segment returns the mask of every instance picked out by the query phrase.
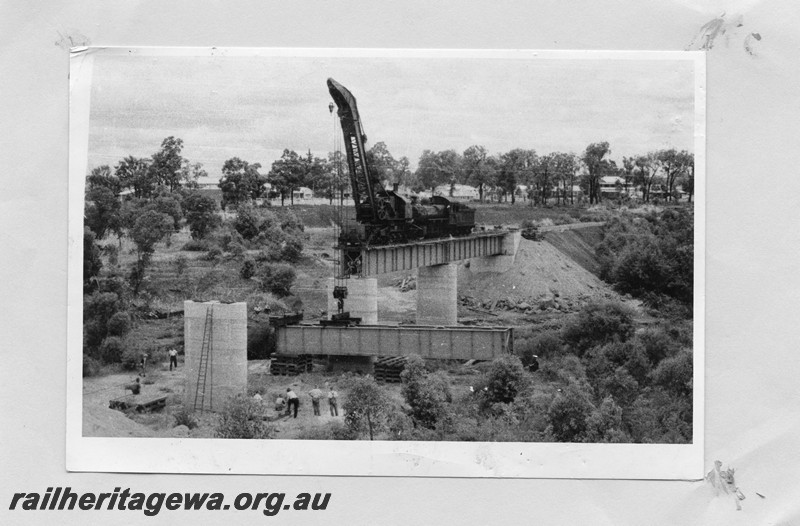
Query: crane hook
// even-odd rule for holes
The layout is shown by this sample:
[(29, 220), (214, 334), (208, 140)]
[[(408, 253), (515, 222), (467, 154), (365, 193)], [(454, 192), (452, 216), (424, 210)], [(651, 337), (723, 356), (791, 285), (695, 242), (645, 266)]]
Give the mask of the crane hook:
[(331, 103), (329, 103), (329, 111), (332, 115), (334, 109), (334, 105), (331, 101)]

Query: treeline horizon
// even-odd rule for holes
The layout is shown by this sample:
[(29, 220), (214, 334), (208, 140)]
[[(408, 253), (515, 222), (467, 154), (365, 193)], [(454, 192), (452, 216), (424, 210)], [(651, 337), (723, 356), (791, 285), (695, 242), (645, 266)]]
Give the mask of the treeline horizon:
[[(461, 153), (453, 149), (439, 151), (423, 150), (416, 170), (411, 171), (408, 157), (395, 158), (384, 142), (377, 142), (367, 152), (367, 160), (374, 179), (388, 185), (398, 184), (415, 192), (434, 191), (438, 187), (450, 185), (450, 196), (458, 184), (476, 187), (481, 202), (488, 196), (493, 200), (515, 202), (520, 185), (526, 187), (524, 197), (533, 204), (546, 203), (554, 197), (557, 204), (574, 203), (573, 187), (578, 186), (591, 204), (601, 202), (600, 182), (604, 176), (618, 176), (621, 180), (618, 191), (628, 194), (630, 188), (638, 191), (647, 203), (656, 192), (667, 200), (678, 200), (678, 185), (692, 199), (694, 187), (694, 154), (687, 151), (667, 148), (623, 158), (621, 165), (609, 157), (611, 148), (608, 142), (590, 143), (581, 154), (566, 152), (537, 153), (535, 149), (518, 148), (492, 155), (482, 145), (472, 145)], [(223, 164), (218, 185), (223, 195), (223, 206), (266, 197), (279, 197), (282, 205), (287, 198), (293, 203), (294, 191), (302, 187), (311, 188), (314, 195), (332, 199), (346, 191), (350, 183), (346, 159), (341, 151), (329, 152), (326, 158), (315, 156), (310, 150), (304, 154), (285, 148), (281, 157), (273, 162), (265, 174), (261, 163), (231, 157)], [(197, 188), (199, 179), (209, 176), (201, 163), (193, 163), (182, 156), (183, 140), (170, 136), (162, 141), (160, 150), (149, 157), (126, 156), (112, 168), (107, 164), (96, 167), (87, 175), (88, 186), (105, 186), (117, 195), (128, 189), (138, 198), (149, 198), (165, 191), (172, 192), (179, 188)], [(272, 186), (268, 195), (267, 183)]]

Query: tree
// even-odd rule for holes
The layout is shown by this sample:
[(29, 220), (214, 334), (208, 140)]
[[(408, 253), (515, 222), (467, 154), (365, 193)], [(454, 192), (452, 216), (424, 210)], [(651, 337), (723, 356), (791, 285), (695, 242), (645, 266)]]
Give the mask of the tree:
[(579, 389), (575, 384), (569, 384), (553, 401), (547, 410), (547, 417), (552, 434), (559, 442), (580, 442), (588, 428), (587, 418), (592, 414), (593, 407), (586, 394)]
[(181, 222), (183, 218), (183, 211), (180, 201), (174, 197), (168, 194), (162, 194), (148, 204), (147, 208), (167, 215), (171, 217), (173, 221), (173, 227), (175, 231), (179, 231)]
[(85, 212), (85, 226), (89, 227), (94, 233), (98, 239), (103, 239), (109, 231), (115, 231), (119, 229), (121, 224), (121, 203), (111, 190), (104, 186), (97, 186), (90, 189), (86, 197)]
[(348, 174), (347, 160), (341, 151), (329, 152), (324, 174), (325, 182), (329, 189), (328, 195), (332, 204), (333, 198), (343, 198), (344, 193), (350, 186), (350, 180)]
[(318, 189), (324, 189), (328, 187), (327, 180), (327, 162), (325, 159), (313, 156), (310, 149), (305, 158), (302, 159), (304, 172), (301, 179), (306, 185), (311, 187), (313, 195), (316, 196)]
[(484, 190), (486, 186), (494, 186), (496, 174), (494, 163), (489, 162), (489, 158), (485, 147), (478, 145), (472, 145), (463, 152), (463, 170), (466, 183), (477, 187), (480, 201), (483, 202), (484, 196)]
[(588, 171), (587, 178), (590, 203), (599, 203), (601, 199), (600, 194), (600, 181), (607, 168), (607, 162), (604, 158), (610, 151), (609, 142), (601, 142), (599, 143), (591, 143), (584, 152), (581, 159), (586, 166)]
[(148, 198), (154, 193), (157, 182), (154, 173), (149, 170), (150, 163), (150, 159), (128, 156), (118, 163), (115, 168), (115, 173), (120, 182), (122, 188), (130, 188), (134, 190), (134, 196), (137, 198)]
[(532, 180), (537, 162), (537, 156), (534, 150), (514, 149), (504, 154), (500, 155), (498, 163), (498, 170), (496, 178), (496, 183), (502, 190), (504, 194), (511, 194), (512, 200), (512, 205), (515, 201), (515, 193), (517, 185), (522, 181), (528, 181)]
[(374, 440), (375, 435), (386, 429), (391, 408), (391, 402), (387, 395), (370, 375), (362, 377), (355, 377), (349, 380), (346, 388), (343, 405), (345, 413), (345, 423), (355, 436), (359, 436), (365, 432), (368, 434), (370, 440)]
[(445, 412), (448, 403), (452, 401), (452, 397), (447, 379), (438, 373), (427, 373), (424, 360), (418, 355), (412, 355), (407, 358), (405, 368), (401, 374), (402, 392), (407, 404), (411, 407), (411, 417), (423, 427), (434, 428)]
[(95, 241), (95, 234), (89, 227), (85, 226), (84, 229), (83, 252), (83, 285), (84, 293), (89, 293), (96, 289), (96, 279), (102, 267), (102, 262), (100, 256), (100, 248)]
[(546, 205), (552, 189), (557, 184), (558, 178), (558, 168), (557, 163), (558, 159), (555, 153), (551, 153), (543, 156), (540, 156), (534, 166), (531, 182), (537, 193), (541, 203)]
[(521, 392), (527, 383), (527, 377), (521, 360), (517, 356), (510, 355), (503, 356), (494, 360), (487, 374), (486, 381), (482, 394), (483, 398), (482, 402), (485, 407), (489, 407), (494, 404), (499, 403), (503, 403), (507, 404), (513, 402), (519, 392)]
[(692, 198), (694, 194), (694, 176), (695, 172), (694, 157), (693, 153), (684, 152), (683, 153), (685, 157), (684, 166), (685, 166), (684, 177), (682, 181), (682, 185), (684, 192), (688, 193), (688, 198), (689, 202), (692, 202)]
[(378, 142), (371, 147), (366, 153), (366, 160), (373, 176), (382, 182), (396, 183), (400, 184), (400, 177), (398, 177), (398, 163), (391, 154), (384, 142)]
[(183, 205), (186, 221), (189, 227), (193, 239), (202, 239), (216, 227), (220, 223), (220, 219), (216, 212), (217, 207), (215, 201), (209, 197), (194, 192), (189, 194), (184, 198)]
[(109, 189), (116, 197), (122, 191), (122, 185), (120, 179), (111, 173), (111, 168), (107, 165), (103, 165), (93, 169), (87, 179), (87, 185), (89, 189), (103, 187)]
[(633, 157), (623, 157), (623, 166), (621, 172), (621, 174), (624, 180), (624, 189), (627, 196), (628, 193), (628, 187), (634, 180), (634, 174), (636, 167), (636, 159)]
[(403, 185), (410, 186), (412, 183), (412, 173), (410, 169), (410, 162), (407, 156), (403, 156), (396, 162), (395, 169), (395, 178), (394, 182)]
[(684, 349), (677, 354), (662, 360), (656, 368), (651, 374), (653, 383), (678, 396), (691, 397), (693, 386), (693, 356), (691, 350)]
[(434, 152), (430, 150), (424, 150), (420, 158), (416, 172), (416, 176), (420, 183), (425, 188), (430, 188), (433, 193), (438, 185), (448, 184), (453, 185), (459, 180), (461, 160), (459, 154), (453, 150), (447, 150), (439, 152)]
[(297, 153), (292, 150), (284, 149), (281, 158), (273, 162), (271, 169), (267, 177), (273, 186), (280, 194), (282, 207), (284, 204), (285, 197), (288, 193), (293, 206), (293, 191), (297, 188), (303, 185), (305, 172), (306, 172), (303, 161)]
[(261, 285), (261, 289), (266, 292), (270, 292), (280, 297), (288, 296), (290, 293), (290, 289), (295, 280), (296, 274), (294, 268), (287, 264), (277, 263), (261, 263), (256, 270), (256, 277), (259, 281)]
[(237, 157), (225, 161), (222, 170), (222, 176), (218, 185), (222, 191), (223, 197), (223, 209), (226, 204), (237, 204), (246, 202), (259, 197), (263, 194), (266, 178), (259, 173), (261, 166), (258, 162), (252, 164)]
[(685, 172), (688, 152), (679, 152), (674, 148), (658, 151), (657, 156), (665, 180), (667, 192), (667, 200), (672, 199), (675, 186), (676, 179)]
[(172, 233), (174, 228), (173, 219), (168, 215), (149, 209), (137, 218), (130, 232), (131, 237), (136, 246), (137, 261), (135, 262), (130, 275), (133, 293), (137, 295), (144, 277), (145, 269), (149, 264), (157, 243)]
[(188, 160), (184, 159), (181, 169), (181, 178), (185, 183), (186, 188), (194, 189), (199, 188), (198, 179), (207, 177), (208, 173), (203, 167), (202, 163), (190, 163)]
[(659, 162), (657, 152), (649, 152), (648, 154), (637, 156), (635, 160), (636, 169), (637, 169), (634, 180), (642, 189), (643, 197), (645, 202), (649, 202), (651, 190), (654, 180), (658, 173), (659, 169)]
[(162, 141), (160, 150), (152, 155), (152, 161), (149, 167), (149, 171), (156, 184), (167, 187), (171, 193), (180, 187), (185, 173), (183, 169), (185, 160), (181, 155), (183, 144), (181, 139), (170, 136)]

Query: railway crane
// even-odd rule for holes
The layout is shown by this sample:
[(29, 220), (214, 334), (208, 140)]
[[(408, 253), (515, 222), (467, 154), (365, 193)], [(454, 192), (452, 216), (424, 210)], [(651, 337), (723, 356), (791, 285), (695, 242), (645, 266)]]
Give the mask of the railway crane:
[[(345, 224), (342, 220), (341, 231), (338, 239), (340, 260), (337, 278), (341, 280), (360, 273), (361, 247), (369, 246), (407, 243), (425, 239), (462, 236), (470, 234), (474, 227), (475, 212), (473, 208), (440, 196), (434, 196), (425, 204), (398, 195), (396, 183), (392, 190), (387, 190), (368, 165), (366, 146), (367, 139), (357, 107), (356, 99), (348, 89), (330, 77), (326, 82), (330, 93), (335, 102), (343, 136), (353, 199), (355, 206), (355, 223)], [(346, 295), (346, 287), (342, 284), (335, 284), (334, 295), (341, 306)]]

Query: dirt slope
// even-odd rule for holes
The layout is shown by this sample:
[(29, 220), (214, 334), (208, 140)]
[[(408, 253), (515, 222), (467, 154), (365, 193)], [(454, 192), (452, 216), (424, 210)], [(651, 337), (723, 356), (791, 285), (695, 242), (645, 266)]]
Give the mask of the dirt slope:
[(602, 226), (595, 225), (582, 228), (565, 229), (548, 231), (544, 233), (544, 240), (572, 259), (574, 262), (593, 274), (597, 275), (599, 271), (599, 265), (595, 255), (595, 247), (602, 241)]
[[(513, 299), (518, 302), (525, 301), (535, 304), (543, 300), (558, 298), (560, 303), (573, 304), (586, 301), (592, 298), (610, 297), (615, 295), (606, 284), (576, 261), (549, 242), (538, 242), (522, 239), (513, 267), (504, 273), (474, 273), (462, 266), (459, 273), (459, 295), (468, 295), (485, 300)], [(584, 264), (588, 265), (592, 262), (586, 255), (588, 243), (573, 232), (561, 232), (558, 239), (573, 241), (574, 253), (584, 253)]]

